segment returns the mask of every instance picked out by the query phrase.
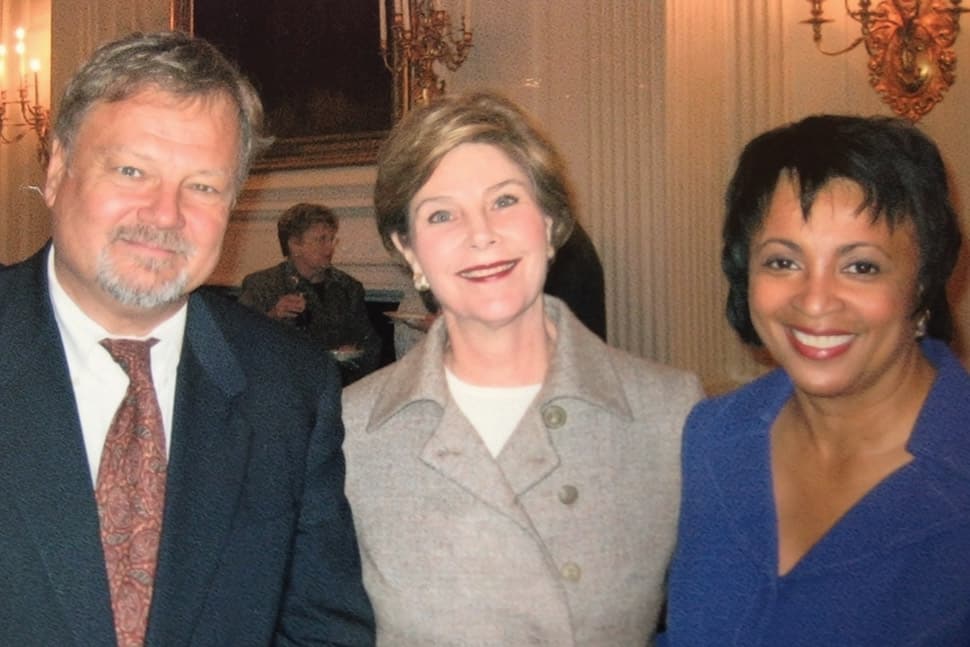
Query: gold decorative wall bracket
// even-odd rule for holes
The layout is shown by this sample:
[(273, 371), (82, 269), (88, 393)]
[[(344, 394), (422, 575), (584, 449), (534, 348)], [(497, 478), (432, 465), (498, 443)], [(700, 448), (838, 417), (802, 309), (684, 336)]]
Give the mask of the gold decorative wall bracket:
[[(42, 167), (46, 168), (49, 156), (49, 142), (50, 110), (40, 103), (39, 80), (40, 60), (29, 57), (26, 45), (26, 30), (19, 26), (14, 32), (14, 45), (9, 49), (3, 42), (4, 33), (2, 23), (3, 12), (2, 1), (0, 1), (0, 144), (11, 144), (21, 141), (28, 132), (33, 131), (38, 139), (37, 157)], [(11, 80), (15, 88), (11, 94), (16, 98), (8, 98), (7, 84)], [(30, 97), (31, 78), (33, 95)]]
[(379, 0), (381, 11), (381, 54), (387, 67), (396, 75), (396, 86), (399, 90), (396, 112), (398, 118), (415, 105), (425, 105), (436, 97), (444, 93), (445, 82), (437, 76), (434, 67), (436, 63), (443, 64), (448, 70), (456, 71), (466, 59), (472, 46), (471, 14), (471, 0), (464, 0), (460, 31), (453, 28), (451, 15), (443, 7), (443, 0), (393, 0), (393, 12), (390, 24), (390, 44), (387, 37), (386, 0)]
[[(11, 144), (19, 141), (31, 130), (35, 133), (38, 139), (38, 146), (37, 151), (38, 161), (42, 167), (46, 168), (49, 157), (49, 136), (50, 114), (48, 109), (41, 105), (35, 96), (34, 104), (27, 99), (27, 91), (25, 87), (21, 87), (18, 91), (18, 99), (8, 101), (5, 89), (0, 91), (0, 144)], [(8, 113), (7, 106), (14, 106), (18, 117)]]
[(959, 29), (959, 16), (969, 10), (961, 7), (961, 0), (882, 0), (873, 8), (872, 0), (858, 0), (856, 10), (850, 9), (849, 0), (844, 0), (846, 13), (860, 25), (860, 36), (842, 50), (828, 51), (822, 48), (822, 25), (833, 21), (825, 18), (821, 0), (808, 0), (811, 5), (811, 18), (801, 22), (812, 26), (814, 43), (821, 53), (831, 56), (840, 55), (864, 44), (869, 55), (869, 82), (895, 113), (915, 123), (943, 99), (943, 95), (955, 80), (956, 55), (953, 48)]

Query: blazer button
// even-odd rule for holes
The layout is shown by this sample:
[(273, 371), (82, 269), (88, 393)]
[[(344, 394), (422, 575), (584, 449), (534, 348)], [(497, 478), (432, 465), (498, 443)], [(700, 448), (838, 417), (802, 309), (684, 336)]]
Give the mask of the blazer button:
[(571, 562), (567, 562), (561, 566), (561, 574), (564, 580), (572, 582), (578, 582), (581, 577), (581, 568), (575, 563)]
[(578, 498), (578, 491), (576, 487), (572, 485), (565, 485), (558, 491), (558, 497), (561, 503), (568, 505), (575, 503)]
[(550, 405), (543, 410), (542, 415), (544, 424), (551, 429), (556, 429), (562, 427), (566, 421), (566, 413), (564, 409), (557, 405)]

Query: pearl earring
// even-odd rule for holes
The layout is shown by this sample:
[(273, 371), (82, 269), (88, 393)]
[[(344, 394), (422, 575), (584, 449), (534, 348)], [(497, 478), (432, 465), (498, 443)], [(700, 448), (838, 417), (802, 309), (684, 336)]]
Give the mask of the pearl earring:
[(423, 273), (415, 271), (413, 275), (413, 283), (415, 288), (420, 292), (426, 291), (430, 289), (430, 285), (426, 277)]

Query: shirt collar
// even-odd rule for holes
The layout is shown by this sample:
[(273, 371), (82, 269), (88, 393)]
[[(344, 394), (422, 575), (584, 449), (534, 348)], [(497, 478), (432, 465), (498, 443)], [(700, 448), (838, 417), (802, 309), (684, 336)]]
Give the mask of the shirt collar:
[[(105, 352), (99, 343), (104, 338), (117, 336), (110, 333), (97, 322), (88, 316), (66, 292), (57, 277), (54, 266), (55, 247), (51, 246), (47, 262), (48, 281), (50, 297), (55, 318), (67, 351), (79, 358), (86, 358), (95, 352), (100, 353)], [(177, 366), (184, 338), (187, 309), (187, 305), (183, 304), (174, 314), (140, 339), (156, 338), (160, 341), (152, 349), (152, 362), (168, 366)]]

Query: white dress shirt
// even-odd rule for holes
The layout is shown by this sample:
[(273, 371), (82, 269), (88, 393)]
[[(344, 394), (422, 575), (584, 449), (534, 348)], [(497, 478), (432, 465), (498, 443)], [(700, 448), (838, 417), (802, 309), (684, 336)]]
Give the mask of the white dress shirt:
[[(128, 387), (129, 378), (99, 341), (113, 336), (99, 324), (86, 315), (68, 295), (58, 281), (54, 267), (54, 247), (49, 254), (47, 267), (51, 302), (65, 351), (92, 478), (92, 482), (96, 484), (102, 449), (111, 423)], [(177, 372), (185, 331), (187, 305), (183, 305), (176, 313), (140, 340), (154, 337), (159, 340), (151, 349), (151, 361), (152, 375), (163, 420), (167, 456), (170, 444)]]

